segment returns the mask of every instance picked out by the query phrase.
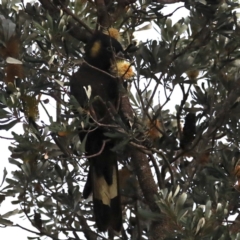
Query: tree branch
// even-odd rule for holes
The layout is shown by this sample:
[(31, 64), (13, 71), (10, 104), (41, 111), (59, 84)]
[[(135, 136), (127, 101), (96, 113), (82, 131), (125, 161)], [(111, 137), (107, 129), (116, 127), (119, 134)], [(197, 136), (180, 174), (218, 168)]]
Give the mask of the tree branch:
[[(129, 147), (130, 157), (131, 155), (131, 161), (135, 172), (138, 178), (139, 184), (142, 191), (147, 204), (151, 210), (151, 211), (156, 213), (159, 212), (160, 214), (160, 210), (156, 202), (156, 197), (158, 194), (158, 189), (153, 177), (149, 163), (149, 162), (148, 158), (146, 154), (133, 147)], [(133, 110), (130, 103), (129, 98), (125, 97), (127, 95), (122, 93), (121, 98), (120, 112), (124, 116), (129, 120), (132, 121), (134, 115)], [(161, 232), (161, 225), (162, 225), (161, 221), (157, 221), (159, 222), (152, 222), (151, 227), (152, 231), (152, 235), (150, 239), (161, 239), (161, 236), (163, 236)]]

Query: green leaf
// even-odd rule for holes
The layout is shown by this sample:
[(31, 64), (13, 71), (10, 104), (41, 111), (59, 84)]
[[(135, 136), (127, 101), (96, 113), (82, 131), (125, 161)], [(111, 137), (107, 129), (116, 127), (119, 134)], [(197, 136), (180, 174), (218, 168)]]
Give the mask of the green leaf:
[(195, 233), (196, 236), (202, 227), (203, 229), (203, 225), (204, 227), (206, 220), (205, 222), (205, 218), (201, 218), (198, 222), (197, 227)]
[(45, 32), (45, 28), (41, 26), (38, 22), (34, 21), (33, 22), (33, 23), (37, 29), (41, 31), (42, 33)]
[(115, 144), (115, 146), (111, 149), (113, 152), (122, 151), (127, 144), (128, 146), (128, 144), (130, 140), (131, 139), (124, 139), (124, 140), (118, 143), (119, 144)]
[(56, 79), (53, 79), (62, 87), (64, 87), (64, 82), (62, 81), (60, 81)]
[(175, 210), (177, 214), (182, 208), (187, 198), (187, 193), (182, 193), (178, 198), (178, 201), (177, 199)]
[(205, 218), (207, 219), (211, 217), (212, 212), (211, 208), (212, 210), (212, 202), (209, 200), (208, 200), (205, 206), (206, 207), (205, 212)]
[(47, 19), (48, 26), (51, 32), (53, 29), (53, 22), (52, 18), (47, 11), (46, 15), (46, 19)]
[(0, 225), (8, 226), (12, 226), (13, 224), (13, 222), (9, 220), (5, 219), (4, 219), (0, 217)]
[(8, 118), (12, 115), (10, 113), (2, 108), (0, 108), (0, 118)]
[(0, 126), (0, 130), (4, 130), (8, 131), (9, 130), (13, 127), (18, 123), (19, 123), (19, 119), (15, 119), (17, 120), (14, 120), (10, 122), (7, 124), (1, 124)]
[(15, 209), (15, 210), (10, 211), (2, 215), (1, 217), (5, 218), (9, 218), (9, 217), (17, 214), (17, 212), (18, 214), (20, 210), (19, 209)]
[(0, 188), (3, 184), (8, 172), (7, 172), (6, 168), (4, 168), (3, 173), (3, 177), (2, 182), (0, 186)]
[(162, 219), (162, 216), (160, 214), (152, 212), (151, 211), (140, 208), (139, 207), (137, 214), (141, 219), (148, 220), (158, 221), (158, 220)]
[(175, 198), (176, 197), (180, 190), (180, 186), (178, 185), (176, 188), (175, 193), (174, 191), (173, 198)]
[(5, 196), (5, 195), (0, 194), (0, 204), (4, 201), (6, 197)]
[(27, 177), (31, 176), (31, 168), (28, 162), (27, 162), (23, 164), (22, 165), (21, 167), (23, 171), (25, 173)]
[(18, 161), (12, 158), (10, 158), (9, 157), (8, 162), (19, 167), (21, 167), (22, 163), (21, 163)]
[(81, 143), (79, 147), (79, 149), (81, 153), (85, 153), (86, 145), (86, 143), (88, 135), (86, 134), (84, 138), (81, 142)]

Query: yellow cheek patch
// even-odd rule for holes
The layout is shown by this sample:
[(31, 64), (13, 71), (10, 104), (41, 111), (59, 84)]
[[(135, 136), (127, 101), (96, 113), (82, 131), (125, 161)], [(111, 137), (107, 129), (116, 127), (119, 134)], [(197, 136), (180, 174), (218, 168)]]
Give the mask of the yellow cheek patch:
[(100, 41), (96, 41), (96, 43), (95, 41), (91, 49), (90, 53), (91, 57), (95, 58), (96, 57), (97, 57), (100, 51), (101, 47), (101, 42)]
[(104, 34), (111, 36), (111, 37), (116, 39), (116, 40), (120, 42), (121, 40), (121, 36), (118, 29), (112, 28), (110, 28), (106, 30), (105, 29)]

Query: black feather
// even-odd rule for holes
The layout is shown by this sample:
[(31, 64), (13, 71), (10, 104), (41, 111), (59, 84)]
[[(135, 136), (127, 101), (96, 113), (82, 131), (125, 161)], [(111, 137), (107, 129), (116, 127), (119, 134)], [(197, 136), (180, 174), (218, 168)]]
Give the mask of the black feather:
[[(115, 60), (116, 54), (123, 51), (121, 44), (116, 40), (98, 31), (87, 44), (85, 48), (85, 61), (77, 72), (72, 77), (70, 81), (71, 93), (83, 108), (95, 113), (96, 120), (106, 124), (110, 124), (112, 120), (108, 113), (108, 103), (115, 107), (118, 101), (119, 83), (118, 79), (109, 74), (111, 65)], [(119, 190), (117, 160), (117, 154), (111, 150), (114, 146), (114, 141), (106, 138), (104, 134), (107, 130), (104, 128), (98, 127), (90, 132), (82, 131), (78, 134), (82, 141), (87, 136), (85, 150), (87, 156), (96, 155), (89, 159), (90, 167), (86, 184), (83, 193), (83, 197), (86, 198), (93, 192), (93, 200), (95, 220), (99, 231), (105, 231), (110, 228), (116, 231), (120, 231), (122, 223), (122, 214)], [(87, 96), (86, 89), (91, 87), (91, 95), (89, 100)]]
[(180, 142), (180, 146), (183, 150), (184, 149), (194, 140), (196, 133), (196, 117), (195, 113), (188, 113), (185, 118), (185, 122), (183, 130), (182, 137)]

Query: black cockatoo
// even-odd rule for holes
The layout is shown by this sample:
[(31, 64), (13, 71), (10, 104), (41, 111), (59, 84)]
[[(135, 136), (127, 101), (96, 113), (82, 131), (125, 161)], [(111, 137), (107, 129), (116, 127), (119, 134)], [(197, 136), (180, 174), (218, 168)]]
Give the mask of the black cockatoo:
[[(73, 95), (83, 109), (87, 109), (97, 121), (103, 124), (111, 124), (112, 120), (108, 110), (108, 105), (117, 106), (119, 95), (119, 80), (110, 73), (111, 66), (123, 50), (121, 44), (115, 39), (107, 35), (100, 32), (96, 32), (85, 46), (85, 54), (84, 61), (78, 71), (74, 74), (70, 80), (71, 95)], [(86, 156), (97, 155), (89, 159), (90, 167), (88, 177), (83, 193), (83, 197), (86, 198), (93, 192), (93, 201), (95, 221), (99, 231), (105, 231), (110, 228), (119, 232), (122, 225), (122, 214), (119, 190), (118, 175), (117, 158), (117, 154), (111, 150), (114, 145), (114, 141), (107, 138), (104, 134), (107, 130), (101, 126), (88, 131), (80, 131), (79, 135), (81, 140), (87, 137), (85, 148)], [(90, 99), (88, 98), (87, 93), (90, 93)]]

